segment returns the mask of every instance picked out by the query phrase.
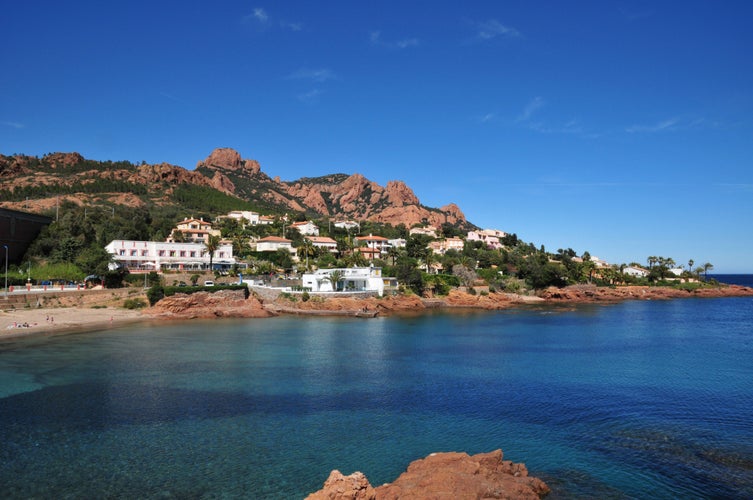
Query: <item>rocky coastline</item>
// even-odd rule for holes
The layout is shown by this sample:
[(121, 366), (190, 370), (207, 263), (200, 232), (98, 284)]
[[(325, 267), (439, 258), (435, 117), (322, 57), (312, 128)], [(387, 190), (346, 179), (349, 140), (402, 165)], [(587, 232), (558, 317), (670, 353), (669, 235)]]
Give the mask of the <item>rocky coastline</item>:
[(518, 499), (538, 500), (550, 493), (550, 489), (542, 480), (528, 475), (525, 465), (504, 460), (502, 449), (470, 456), (466, 453), (451, 452), (443, 453), (434, 453), (425, 458), (414, 461), (408, 467), (394, 482), (374, 488), (363, 473), (358, 472), (345, 476), (338, 470), (332, 470), (322, 489), (309, 495), (306, 500), (355, 499), (362, 500), (422, 499), (426, 498), (456, 500), (487, 498)]
[(261, 318), (286, 314), (298, 315), (367, 317), (412, 314), (418, 314), (432, 310), (456, 311), (469, 310), (500, 310), (529, 306), (595, 304), (609, 304), (629, 300), (666, 300), (687, 298), (753, 297), (753, 288), (732, 285), (698, 289), (690, 291), (666, 287), (633, 286), (615, 287), (600, 287), (588, 285), (578, 285), (564, 288), (548, 288), (533, 296), (502, 293), (473, 294), (454, 289), (445, 297), (423, 298), (413, 295), (397, 295), (380, 298), (373, 297), (363, 298), (323, 298), (315, 296), (306, 301), (289, 295), (281, 296), (274, 300), (264, 300), (252, 294), (246, 300), (242, 292), (225, 290), (212, 293), (177, 294), (163, 299), (153, 306), (144, 311), (144, 315), (157, 319), (204, 319), (228, 317), (241, 318)]
[[(345, 297), (323, 298), (312, 294), (306, 302), (299, 296), (284, 294), (273, 300), (261, 298), (252, 293), (247, 299), (243, 291), (219, 290), (215, 292), (180, 293), (163, 299), (153, 306), (141, 310), (124, 308), (124, 300), (139, 300), (146, 302), (145, 292), (131, 288), (93, 291), (51, 293), (43, 297), (17, 297), (18, 303), (7, 302), (0, 312), (0, 338), (16, 337), (37, 334), (52, 334), (110, 328), (130, 323), (152, 321), (233, 318), (265, 318), (282, 315), (317, 316), (335, 316), (369, 318), (380, 316), (405, 315), (418, 315), (436, 311), (452, 312), (501, 310), (528, 307), (573, 307), (583, 304), (612, 304), (627, 300), (667, 300), (685, 298), (753, 297), (753, 288), (731, 285), (703, 288), (690, 291), (665, 287), (630, 286), (618, 287), (602, 287), (580, 285), (563, 288), (549, 288), (531, 296), (503, 293), (468, 293), (462, 290), (453, 290), (447, 296), (424, 298), (412, 294), (362, 298)], [(48, 317), (56, 317), (56, 322), (49, 321)]]

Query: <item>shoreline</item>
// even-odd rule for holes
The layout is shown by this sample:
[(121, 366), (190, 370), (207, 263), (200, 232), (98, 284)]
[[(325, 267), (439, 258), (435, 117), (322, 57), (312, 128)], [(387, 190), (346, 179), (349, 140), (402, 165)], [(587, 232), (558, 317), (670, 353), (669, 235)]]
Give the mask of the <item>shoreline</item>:
[(753, 288), (734, 285), (689, 291), (663, 287), (630, 286), (613, 288), (579, 285), (560, 289), (552, 288), (540, 291), (537, 296), (525, 296), (505, 293), (473, 294), (455, 290), (445, 297), (423, 298), (413, 295), (361, 299), (345, 298), (330, 298), (321, 300), (293, 301), (282, 299), (271, 301), (261, 301), (252, 296), (245, 300), (239, 300), (232, 292), (202, 293), (174, 296), (164, 299), (154, 306), (142, 310), (126, 309), (116, 305), (94, 308), (79, 304), (55, 307), (28, 308), (0, 311), (0, 341), (30, 336), (39, 336), (98, 331), (142, 323), (197, 319), (246, 318), (262, 318), (283, 315), (322, 317), (359, 317), (367, 319), (372, 317), (438, 312), (498, 311), (530, 306), (549, 307), (576, 306), (586, 304), (613, 304), (631, 300), (669, 300), (687, 298), (753, 297)]
[(139, 311), (113, 307), (95, 309), (78, 306), (17, 309), (10, 311), (0, 311), (0, 340), (13, 339), (30, 336), (38, 336), (97, 331), (126, 326), (130, 324), (146, 322), (154, 319), (144, 315)]

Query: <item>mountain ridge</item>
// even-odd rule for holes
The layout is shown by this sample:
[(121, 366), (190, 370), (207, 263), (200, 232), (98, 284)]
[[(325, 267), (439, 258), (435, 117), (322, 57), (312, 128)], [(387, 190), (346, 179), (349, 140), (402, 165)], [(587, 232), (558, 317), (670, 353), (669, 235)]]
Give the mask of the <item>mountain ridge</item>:
[(263, 172), (259, 161), (242, 158), (239, 152), (231, 148), (215, 148), (206, 159), (198, 161), (194, 170), (164, 162), (156, 164), (88, 160), (78, 153), (50, 153), (40, 158), (19, 154), (11, 156), (0, 155), (0, 206), (16, 209), (48, 210), (62, 198), (78, 204), (103, 203), (133, 206), (146, 205), (149, 201), (161, 204), (177, 203), (174, 197), (181, 186), (213, 190), (246, 203), (250, 203), (276, 213), (292, 211), (304, 213), (308, 216), (363, 220), (394, 225), (404, 224), (408, 227), (423, 223), (439, 226), (446, 224), (463, 227), (474, 227), (456, 204), (450, 203), (440, 208), (424, 207), (410, 187), (402, 181), (392, 179), (384, 187), (358, 173), (351, 174), (337, 173), (286, 181)]

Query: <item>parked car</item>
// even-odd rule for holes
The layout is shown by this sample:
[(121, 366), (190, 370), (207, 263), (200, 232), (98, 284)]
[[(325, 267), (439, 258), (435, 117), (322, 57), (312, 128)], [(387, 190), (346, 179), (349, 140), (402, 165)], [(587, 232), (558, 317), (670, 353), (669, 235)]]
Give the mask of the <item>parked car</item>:
[(211, 287), (209, 286), (214, 286), (214, 282), (210, 280), (206, 280), (205, 282), (204, 280), (204, 286)]

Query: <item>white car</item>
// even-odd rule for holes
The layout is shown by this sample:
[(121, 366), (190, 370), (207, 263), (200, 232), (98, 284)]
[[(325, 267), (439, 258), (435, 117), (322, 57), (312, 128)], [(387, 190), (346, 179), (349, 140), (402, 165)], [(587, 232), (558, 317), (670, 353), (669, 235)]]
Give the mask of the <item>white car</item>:
[(214, 286), (214, 282), (210, 280), (208, 280), (204, 282), (204, 286), (208, 287), (213, 286)]

